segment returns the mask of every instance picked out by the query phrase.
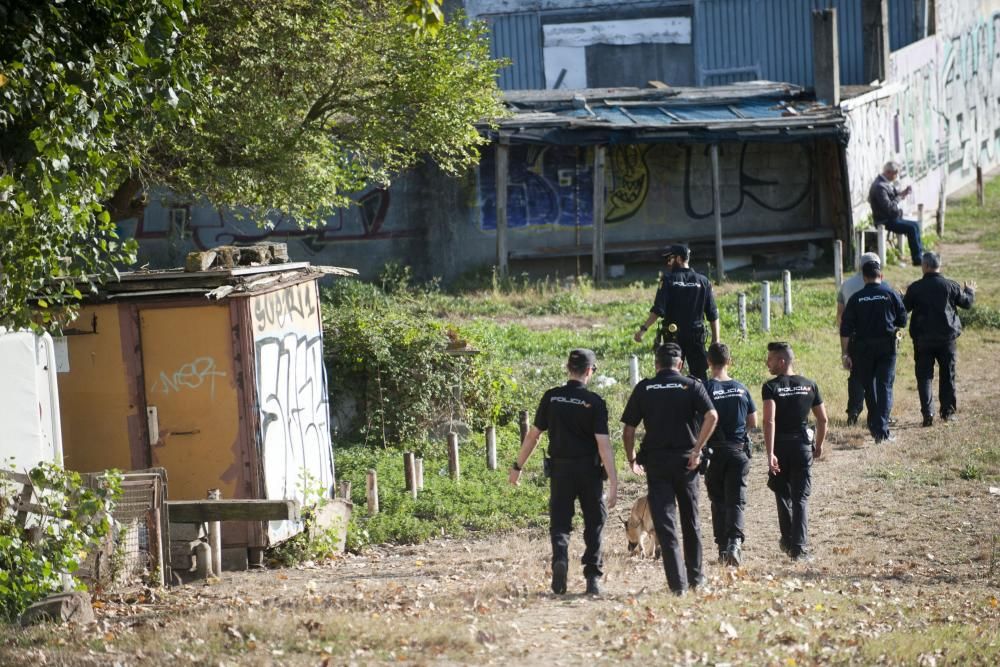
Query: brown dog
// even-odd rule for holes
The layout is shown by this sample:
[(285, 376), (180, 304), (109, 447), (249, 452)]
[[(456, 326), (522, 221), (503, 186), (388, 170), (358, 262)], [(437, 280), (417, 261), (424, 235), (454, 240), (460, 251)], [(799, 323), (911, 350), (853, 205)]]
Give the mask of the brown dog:
[(628, 553), (633, 554), (638, 546), (640, 550), (640, 555), (644, 557), (652, 555), (654, 559), (660, 558), (660, 546), (655, 532), (649, 508), (647, 496), (640, 496), (633, 505), (628, 520), (622, 519), (625, 528), (628, 545)]

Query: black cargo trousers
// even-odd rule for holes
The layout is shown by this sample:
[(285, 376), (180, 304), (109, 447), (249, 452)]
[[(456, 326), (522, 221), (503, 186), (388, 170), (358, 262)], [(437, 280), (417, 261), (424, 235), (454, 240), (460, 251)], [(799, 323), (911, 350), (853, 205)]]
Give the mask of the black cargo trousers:
[[(650, 451), (641, 451), (636, 461), (645, 468), (647, 482), (649, 507), (654, 526), (660, 545), (667, 582), (671, 591), (678, 593), (685, 591), (689, 585), (697, 585), (702, 578), (702, 547), (700, 538), (698, 496), (698, 471), (687, 470), (688, 453), (682, 450), (661, 449)], [(679, 536), (683, 534), (683, 556)], [(680, 532), (677, 528), (677, 516), (679, 512)]]
[(586, 578), (603, 576), (602, 565), (602, 533), (608, 515), (603, 495), (603, 483), (602, 468), (596, 465), (594, 457), (551, 458), (549, 514), (550, 512), (550, 535), (552, 546), (552, 562), (568, 562), (568, 548), (576, 501), (579, 500), (584, 522), (584, 536), (585, 550), (581, 560)]
[(782, 548), (794, 557), (807, 551), (808, 499), (811, 493), (811, 470), (813, 459), (812, 441), (806, 436), (786, 436), (776, 435), (774, 449), (780, 470), (777, 474), (769, 472), (768, 487), (775, 493)]
[(724, 551), (731, 539), (745, 540), (745, 520), (744, 515), (747, 498), (747, 480), (750, 468), (750, 459), (747, 454), (747, 447), (742, 443), (721, 443), (712, 445), (713, 450), (705, 479), (707, 493), (710, 499), (714, 538), (719, 551)]

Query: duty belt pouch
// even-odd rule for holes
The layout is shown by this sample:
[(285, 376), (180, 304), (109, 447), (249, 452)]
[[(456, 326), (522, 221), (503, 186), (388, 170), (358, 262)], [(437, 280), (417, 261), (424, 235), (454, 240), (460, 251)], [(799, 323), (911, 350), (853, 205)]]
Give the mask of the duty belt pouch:
[(706, 475), (709, 469), (713, 452), (712, 448), (705, 446), (702, 451), (698, 468), (698, 472), (703, 475)]
[(744, 438), (743, 449), (744, 453), (748, 459), (752, 458), (752, 453), (753, 449), (752, 442), (748, 434)]
[(608, 481), (608, 476), (607, 471), (600, 459), (600, 455), (598, 452), (595, 456), (595, 466), (599, 468), (601, 476), (602, 481)]

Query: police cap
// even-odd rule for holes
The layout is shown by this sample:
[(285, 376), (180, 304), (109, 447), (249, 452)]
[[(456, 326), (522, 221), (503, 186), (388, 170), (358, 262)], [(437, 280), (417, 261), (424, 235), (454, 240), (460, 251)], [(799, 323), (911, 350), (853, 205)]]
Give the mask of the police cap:
[(662, 257), (667, 258), (674, 256), (678, 256), (685, 260), (688, 260), (690, 256), (690, 250), (685, 244), (672, 244), (665, 247), (662, 254)]

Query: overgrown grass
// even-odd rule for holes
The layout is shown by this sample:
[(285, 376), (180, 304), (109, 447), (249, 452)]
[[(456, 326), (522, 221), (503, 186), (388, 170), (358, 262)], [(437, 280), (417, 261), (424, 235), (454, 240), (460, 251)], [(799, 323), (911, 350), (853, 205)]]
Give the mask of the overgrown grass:
[[(512, 369), (515, 405), (532, 412), (546, 388), (563, 382), (565, 357), (572, 347), (586, 346), (598, 353), (598, 371), (591, 386), (608, 401), (612, 434), (622, 464), (620, 416), (630, 391), (628, 382), (629, 356), (638, 355), (643, 376), (652, 374), (651, 331), (642, 345), (634, 342), (631, 336), (647, 314), (659, 279), (651, 270), (630, 279), (596, 286), (587, 278), (532, 278), (524, 273), (502, 281), (490, 274), (471, 277), (458, 289), (447, 291), (434, 284), (422, 288), (410, 286), (406, 275), (384, 286), (395, 308), (457, 325)], [(386, 450), (338, 444), (336, 456), (339, 477), (351, 479), (357, 519), (353, 544), (421, 541), (433, 535), (458, 534), (470, 530), (501, 530), (545, 522), (547, 488), (538, 471), (538, 455), (534, 457), (519, 489), (508, 487), (506, 471), (518, 448), (516, 423), (498, 426), (499, 471), (486, 471), (483, 433), (472, 433), (462, 445), (463, 481), (455, 485), (448, 477), (444, 442), (417, 437)], [(780, 281), (771, 281), (771, 332), (761, 332), (761, 283), (736, 279), (716, 288), (724, 341), (730, 345), (734, 359), (731, 375), (745, 383), (756, 396), (768, 375), (764, 362), (768, 340), (786, 340), (795, 347), (797, 371), (817, 381), (835, 427), (845, 424), (846, 374), (840, 367), (839, 340), (835, 326), (836, 296), (832, 275), (793, 275), (793, 314), (783, 314)], [(947, 255), (945, 274), (957, 280), (977, 279), (980, 286), (976, 309), (961, 314), (968, 329), (988, 332), (1000, 328), (1000, 276), (989, 254), (973, 251), (949, 264)], [(1000, 178), (988, 186), (988, 206), (981, 210), (972, 199), (951, 203), (948, 212), (945, 241), (1000, 242)], [(1000, 477), (1000, 445), (991, 438), (977, 441), (960, 452), (939, 446), (918, 454), (924, 461), (947, 465), (949, 479), (982, 480)], [(402, 450), (420, 451), (425, 456), (425, 490), (415, 501), (403, 490)], [(365, 478), (369, 467), (378, 471), (382, 512), (372, 519), (364, 518)], [(901, 476), (932, 484), (937, 482), (917, 462), (908, 469), (879, 470), (868, 474), (891, 484)], [(912, 344), (905, 339), (900, 347), (897, 368), (897, 393), (912, 380)], [(919, 267), (887, 266), (887, 280), (900, 291), (920, 276)], [(748, 333), (744, 338), (738, 330), (737, 300), (740, 292), (747, 295)]]

